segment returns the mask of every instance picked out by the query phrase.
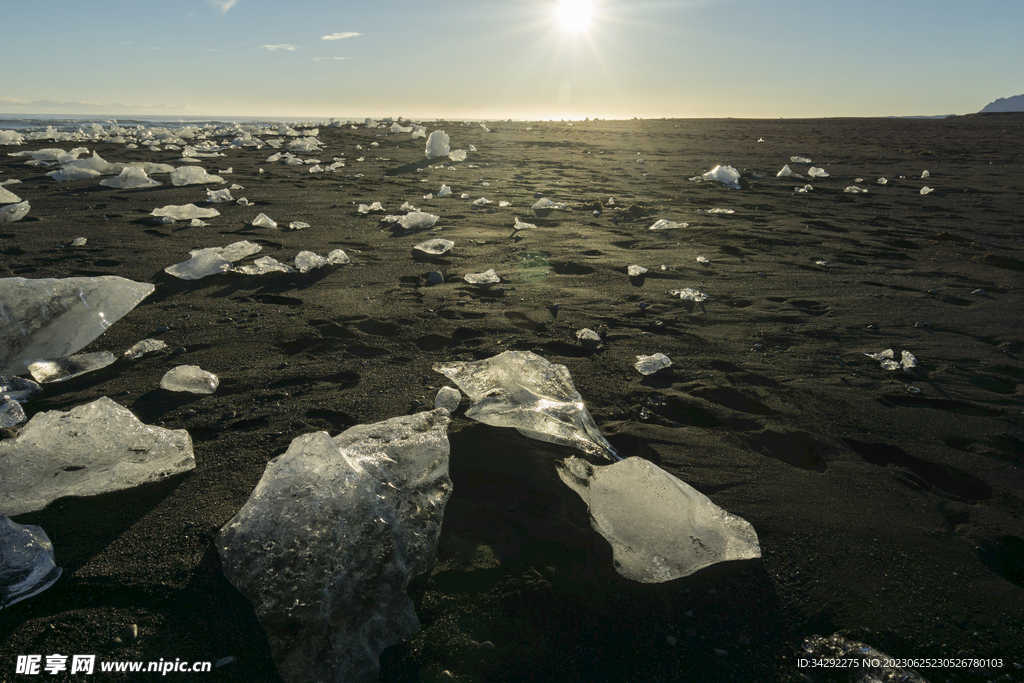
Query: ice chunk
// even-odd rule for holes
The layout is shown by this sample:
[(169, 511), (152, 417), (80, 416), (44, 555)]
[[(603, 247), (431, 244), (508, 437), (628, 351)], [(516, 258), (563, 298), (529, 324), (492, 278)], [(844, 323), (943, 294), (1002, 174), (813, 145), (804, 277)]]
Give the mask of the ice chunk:
[(791, 162), (796, 163), (800, 163), (809, 164), (813, 161), (809, 158), (798, 156), (791, 156)]
[(22, 202), (8, 205), (0, 209), (0, 224), (16, 222), (25, 217), (28, 213), (31, 207), (29, 201), (22, 201)]
[(777, 173), (777, 177), (782, 178), (788, 177), (799, 178), (803, 179), (803, 176), (794, 172), (790, 168), (788, 164), (787, 164)]
[(230, 190), (225, 188), (226, 189), (212, 190), (207, 190), (207, 201), (211, 203), (220, 203), (233, 202), (235, 201), (231, 194)]
[(807, 193), (813, 190), (813, 186), (809, 184), (801, 187), (795, 187), (795, 192), (800, 193)]
[(703, 180), (721, 182), (727, 187), (738, 189), (740, 187), (739, 182), (740, 174), (733, 166), (722, 166), (720, 165), (715, 167), (711, 171), (704, 173), (701, 177)]
[(476, 206), (485, 206), (489, 204), (493, 203), (493, 201), (482, 197), (473, 201), (472, 204)]
[(932, 188), (925, 186), (920, 189), (920, 194), (922, 195), (926, 195), (932, 192), (933, 192), (933, 188)]
[(439, 216), (420, 211), (413, 211), (398, 219), (397, 223), (407, 230), (422, 230), (432, 227), (438, 221)]
[(76, 167), (68, 165), (57, 170), (46, 173), (46, 175), (55, 181), (62, 182), (87, 179), (93, 179), (102, 175), (99, 171), (89, 168)]
[(451, 151), (448, 155), (451, 161), (460, 162), (465, 161), (467, 157), (467, 151), (462, 149), (460, 149)]
[(52, 544), (41, 527), (33, 525), (20, 525), (11, 521), (6, 515), (0, 513), (0, 609), (38, 594), (53, 585), (61, 575), (62, 569), (56, 566)]
[(363, 204), (359, 204), (358, 209), (358, 213), (365, 214), (376, 211), (384, 211), (383, 205), (379, 202), (374, 202), (370, 205)]
[(911, 352), (904, 350), (901, 353), (901, 357), (900, 366), (905, 370), (917, 367), (917, 359)]
[(434, 408), (443, 408), (451, 413), (458, 409), (462, 399), (462, 395), (460, 391), (451, 387), (446, 387), (441, 388), (435, 397), (434, 404)]
[[(99, 185), (120, 189), (135, 189), (147, 187), (154, 187), (162, 184), (150, 178), (142, 167), (131, 166), (122, 168), (119, 175), (113, 178), (108, 178), (100, 181)], [(177, 184), (186, 184), (184, 183), (174, 183)]]
[(0, 398), (10, 399), (19, 402), (25, 402), (42, 391), (41, 387), (34, 381), (19, 377), (4, 375), (0, 375)]
[(436, 130), (430, 134), (426, 141), (425, 154), (429, 158), (448, 155), (450, 151), (450, 145), (449, 147), (450, 137), (444, 131)]
[(636, 355), (637, 362), (633, 367), (644, 376), (653, 374), (663, 369), (671, 366), (671, 360), (665, 355), (661, 353), (656, 353), (652, 355)]
[(43, 509), (54, 499), (65, 496), (87, 496), (125, 489), (160, 480), (193, 469), (195, 464), (190, 436), (183, 430), (173, 431), (144, 424), (129, 411), (105, 396), (95, 401), (66, 412), (50, 411), (35, 414), (15, 439), (0, 440), (0, 510), (3, 514), (16, 515)]
[(450, 187), (443, 184), (437, 194), (437, 197), (440, 198), (449, 195), (452, 191)]
[(25, 421), (27, 417), (20, 403), (13, 399), (0, 395), (0, 428), (8, 428), (13, 427)]
[(277, 223), (265, 214), (261, 212), (250, 224), (256, 227), (274, 228), (278, 227)]
[(869, 190), (853, 185), (855, 186), (849, 186), (844, 189), (844, 193), (850, 193), (854, 194), (859, 193), (867, 193)]
[(759, 558), (760, 548), (756, 532), (747, 521), (724, 510), (689, 485), (649, 461), (634, 456), (608, 466), (595, 466), (575, 456), (558, 465), (558, 473), (563, 482), (588, 504), (591, 524), (612, 546), (615, 569), (622, 576), (642, 583), (660, 583), (687, 576), (703, 568), (721, 562)]
[(877, 179), (876, 183), (880, 185), (886, 185), (888, 182), (887, 178), (881, 177)]
[(180, 279), (189, 280), (195, 280), (211, 275), (223, 273), (230, 269), (231, 262), (218, 253), (210, 250), (200, 250), (200, 252), (192, 256), (189, 260), (175, 264), (164, 269), (166, 273)]
[(16, 375), (27, 372), (25, 360), (65, 357), (77, 352), (103, 333), (107, 328), (131, 310), (156, 288), (152, 284), (135, 282), (114, 276), (43, 279), (6, 278), (0, 279), (0, 358), (0, 372)]
[(295, 259), (295, 266), (298, 271), (302, 273), (329, 265), (341, 265), (350, 263), (350, 260), (343, 250), (338, 249), (331, 252), (326, 258), (318, 255), (310, 251), (303, 251), (298, 254)]
[[(879, 362), (884, 370), (896, 370), (901, 368), (901, 363), (897, 363), (894, 359), (894, 353), (892, 349), (888, 349), (877, 353), (864, 353), (868, 357)], [(905, 352), (901, 359), (902, 363), (907, 363), (903, 367), (906, 369), (916, 366), (916, 358), (908, 352)]]
[(449, 447), (446, 430), (450, 420), (447, 410), (439, 409), (352, 428), (331, 439), (325, 431), (303, 435), (293, 440), (286, 453), (272, 460), (248, 502), (221, 530), (215, 541), (227, 579), (249, 599), (265, 631), (279, 673), (285, 681), (327, 681), (361, 683), (377, 674), (379, 654), (387, 647), (400, 642), (420, 628), (413, 603), (405, 590), (411, 580), (434, 566), (444, 509), (453, 487), (448, 473)]
[(650, 271), (643, 266), (635, 265), (629, 265), (627, 271), (629, 277), (639, 277)]
[(452, 241), (438, 238), (426, 241), (416, 245), (414, 249), (430, 255), (440, 255), (446, 253), (454, 247), (454, 242)]
[(161, 388), (170, 391), (200, 394), (213, 394), (219, 385), (219, 377), (194, 365), (179, 365), (166, 372), (160, 383)]
[(542, 210), (563, 210), (567, 208), (566, 203), (556, 203), (545, 197), (540, 199), (530, 207), (535, 211)]
[(515, 218), (514, 230), (518, 231), (526, 229), (536, 229), (537, 225), (533, 224), (520, 220), (517, 215)]
[(0, 187), (0, 204), (20, 203), (22, 200), (16, 195), (12, 192), (3, 187)]
[(409, 133), (413, 131), (413, 126), (403, 126), (397, 122), (393, 122), (390, 129), (392, 133)]
[(268, 256), (264, 256), (254, 260), (252, 264), (246, 264), (232, 268), (232, 272), (248, 275), (261, 275), (273, 272), (281, 272), (290, 273), (295, 272), (295, 269)]
[(167, 217), (177, 220), (185, 220), (207, 218), (215, 217), (220, 215), (219, 211), (211, 208), (202, 208), (198, 207), (194, 204), (188, 204), (184, 205), (169, 205), (155, 209), (150, 214), (156, 217)]
[(465, 281), (471, 284), (478, 284), (482, 285), (493, 284), (500, 282), (500, 278), (493, 269), (489, 269), (483, 272), (466, 274), (464, 277)]
[(847, 639), (838, 634), (826, 638), (817, 634), (803, 640), (802, 646), (803, 652), (802, 656), (811, 659), (808, 663), (812, 666), (835, 666), (835, 662), (844, 662), (843, 666), (856, 670), (856, 674), (851, 674), (848, 679), (857, 683), (872, 683), (884, 681), (897, 681), (901, 683), (929, 683), (913, 669), (896, 666), (897, 663), (906, 661), (893, 658), (864, 643)]
[(124, 357), (130, 359), (136, 359), (140, 358), (146, 354), (166, 349), (167, 345), (164, 341), (149, 338), (151, 339), (145, 339), (135, 344), (124, 353)]
[(670, 295), (678, 295), (683, 300), (687, 300), (697, 302), (703, 302), (709, 297), (703, 292), (693, 288), (685, 288), (683, 289), (670, 291)]
[(664, 219), (660, 219), (650, 226), (649, 230), (659, 230), (683, 228), (688, 227), (688, 223), (671, 221)]
[(400, 208), (401, 211), (411, 212), (412, 211), (418, 211), (418, 209), (407, 201), (402, 204)]
[(28, 363), (28, 370), (36, 381), (42, 383), (61, 382), (111, 365), (117, 359), (111, 352), (95, 352), (91, 353), (73, 355), (69, 357), (35, 361)]
[(812, 178), (826, 178), (830, 177), (830, 174), (826, 172), (823, 168), (812, 166), (808, 171), (808, 175)]
[(170, 174), (170, 180), (173, 185), (178, 186), (183, 186), (193, 184), (222, 183), (226, 182), (222, 177), (209, 174), (206, 170), (201, 167), (195, 166), (185, 166), (174, 169)]
[(930, 174), (928, 170), (926, 170), (922, 172), (921, 177), (922, 179), (930, 177)]
[(525, 436), (580, 449), (588, 453), (614, 460), (619, 459), (613, 448), (601, 434), (585, 406), (581, 396), (574, 386), (567, 368), (563, 365), (552, 364), (541, 356), (528, 351), (507, 351), (496, 356), (475, 362), (461, 361), (433, 366), (434, 370), (454, 381), (473, 403), (466, 413), (467, 417), (492, 426), (515, 428)]
[(697, 256), (695, 260), (699, 263), (706, 264), (710, 262), (708, 258), (704, 256)]

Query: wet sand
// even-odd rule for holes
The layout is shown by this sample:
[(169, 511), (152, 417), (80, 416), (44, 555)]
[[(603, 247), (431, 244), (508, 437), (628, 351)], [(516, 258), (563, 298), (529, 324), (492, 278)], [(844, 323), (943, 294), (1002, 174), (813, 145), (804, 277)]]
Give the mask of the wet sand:
[[(274, 150), (239, 149), (199, 164), (212, 173), (227, 168), (253, 206), (220, 204), (208, 227), (152, 224), (147, 214), (166, 204), (204, 203), (206, 186), (187, 186), (121, 191), (86, 180), (58, 183), (6, 152), (77, 144), (36, 143), (0, 149), (0, 178), (24, 181), (9, 188), (32, 205), (26, 220), (0, 226), (0, 277), (118, 276), (157, 284), (156, 292), (84, 350), (121, 352), (146, 337), (164, 340), (170, 350), (50, 386), (25, 411), (65, 410), (107, 395), (150, 424), (189, 430), (197, 469), (168, 483), (89, 499), (63, 499), (14, 521), (41, 525), (52, 539), (63, 577), (45, 593), (0, 611), (0, 680), (13, 680), (15, 654), (97, 654), (102, 660), (216, 660), (234, 656), (210, 681), (278, 681), (265, 636), (246, 600), (224, 579), (212, 539), (249, 497), (265, 468), (299, 434), (342, 429), (427, 408), (446, 381), (432, 365), (527, 349), (566, 366), (600, 429), (625, 454), (648, 458), (755, 526), (764, 557), (658, 585), (633, 584), (614, 573), (609, 545), (591, 529), (581, 500), (558, 480), (553, 463), (573, 452), (470, 421), (457, 412), (450, 431), (453, 493), (446, 510), (438, 566), (411, 586), (423, 630), (382, 656), (380, 681), (441, 680), (445, 669), (458, 681), (754, 681), (847, 680), (796, 666), (803, 638), (838, 632), (900, 658), (1002, 658), (1002, 669), (917, 669), (934, 681), (1024, 680), (1024, 576), (1024, 244), (1020, 220), (1024, 116), (988, 115), (944, 119), (692, 120), (555, 123), (431, 124), (450, 133), (452, 149), (477, 147), (462, 164), (424, 159), (424, 141), (380, 130), (320, 129), (324, 152), (298, 156), (347, 160), (337, 173), (265, 161)], [(344, 249), (353, 263), (301, 275), (220, 275), (186, 283), (162, 272), (194, 250), (244, 239), (263, 245), (262, 254), (290, 263), (298, 251)], [(161, 391), (162, 374), (179, 363), (199, 365), (222, 379), (211, 397)], [(356, 208), (377, 201), (395, 215), (403, 201), (441, 217), (431, 233), (405, 233)], [(106, 160), (178, 163), (180, 152), (95, 146)], [(721, 163), (740, 170), (742, 190), (689, 180)], [(916, 355), (918, 367), (890, 372), (863, 354), (891, 349)], [(453, 252), (433, 260), (416, 256), (412, 246), (434, 235), (455, 241)], [(669, 355), (673, 367), (646, 379), (632, 368), (637, 354)], [(811, 181), (774, 177), (784, 164), (805, 175), (805, 156), (832, 176)], [(249, 225), (261, 211), (283, 226), (298, 219), (312, 226), (297, 232)], [(461, 276), (493, 268), (503, 281), (489, 289), (467, 284)], [(530, 209), (538, 192), (569, 207), (540, 216)], [(583, 348), (575, 336), (584, 327), (603, 334), (600, 349)], [(691, 286), (708, 294), (704, 303), (682, 301), (668, 292)], [(134, 622), (140, 637), (128, 646), (112, 640)], [(673, 230), (649, 231), (658, 218), (690, 224)], [(515, 215), (538, 227), (511, 234)], [(625, 273), (634, 264), (650, 269), (639, 279)], [(425, 201), (445, 183), (454, 194)], [(436, 269), (446, 282), (426, 282)]]

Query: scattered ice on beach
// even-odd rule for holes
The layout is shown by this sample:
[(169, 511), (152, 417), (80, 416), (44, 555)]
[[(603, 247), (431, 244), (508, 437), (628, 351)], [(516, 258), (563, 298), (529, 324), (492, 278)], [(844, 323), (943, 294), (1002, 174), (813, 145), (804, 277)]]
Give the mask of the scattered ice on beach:
[(363, 204), (359, 204), (357, 209), (360, 214), (367, 214), (371, 212), (381, 212), (385, 211), (380, 201), (376, 201), (369, 205)]
[(124, 352), (124, 357), (130, 359), (137, 359), (147, 354), (166, 349), (167, 345), (165, 342), (150, 338), (140, 341)]
[(118, 176), (102, 180), (98, 183), (102, 186), (111, 187), (117, 189), (134, 189), (159, 186), (161, 183), (148, 177), (147, 173), (142, 167), (134, 166), (127, 166), (122, 169)]
[(458, 408), (462, 399), (462, 393), (457, 389), (447, 386), (441, 388), (435, 396), (434, 405), (435, 408), (443, 408), (450, 413), (454, 413)]
[(865, 353), (864, 355), (880, 363), (882, 368), (886, 370), (893, 370), (902, 369), (907, 370), (917, 366), (917, 359), (913, 354), (905, 350), (901, 354), (901, 359), (899, 363), (894, 360), (895, 356), (892, 349), (887, 349), (877, 353)]
[(686, 288), (682, 289), (669, 291), (671, 295), (678, 295), (683, 300), (698, 302), (703, 302), (709, 297), (703, 292), (693, 288)]
[(912, 669), (895, 666), (900, 661), (864, 643), (846, 639), (837, 633), (828, 638), (818, 635), (805, 638), (802, 644), (802, 656), (810, 659), (810, 665), (834, 666), (834, 662), (844, 662), (843, 666), (857, 669), (857, 676), (850, 675), (849, 680), (859, 683), (872, 683), (878, 681), (897, 681), (901, 683), (927, 683), (927, 680)]
[(717, 166), (700, 176), (704, 180), (709, 181), (720, 182), (727, 187), (738, 189), (740, 188), (739, 182), (740, 174), (733, 166)]
[(170, 180), (173, 185), (178, 186), (183, 186), (193, 184), (224, 183), (225, 181), (222, 177), (209, 174), (206, 170), (201, 167), (195, 166), (187, 166), (174, 169), (170, 174)]
[(419, 627), (415, 607), (406, 590), (411, 579), (430, 570), (435, 564), (445, 505), (453, 488), (448, 472), (450, 446), (447, 437), (448, 411), (441, 409), (354, 427), (333, 438), (323, 431), (294, 438), (286, 453), (271, 460), (248, 502), (220, 531), (215, 542), (227, 579), (248, 598), (265, 630), (278, 672), (285, 681), (340, 681), (363, 683), (378, 674), (380, 652), (412, 635)]
[(466, 417), (493, 426), (514, 428), (527, 437), (564, 445), (612, 460), (620, 459), (600, 432), (586, 408), (581, 396), (574, 386), (568, 370), (564, 365), (553, 364), (542, 357), (529, 351), (507, 351), (501, 354), (479, 361), (458, 361), (434, 366), (434, 370), (448, 377), (471, 399), (472, 405), (466, 412)]
[(450, 160), (456, 162), (461, 162), (466, 160), (468, 151), (461, 149), (451, 151), (448, 155)]
[(427, 254), (434, 255), (440, 255), (445, 253), (452, 249), (455, 243), (449, 240), (437, 238), (426, 241), (419, 244), (415, 245), (414, 249)]
[(652, 355), (636, 355), (637, 361), (633, 367), (644, 376), (653, 374), (663, 369), (671, 366), (671, 361), (667, 356), (662, 353), (656, 353)]
[(545, 197), (540, 199), (530, 207), (535, 211), (540, 210), (563, 210), (567, 208), (566, 203), (556, 203)]
[[(853, 185), (855, 186), (849, 186), (844, 189), (844, 192), (849, 193), (867, 193), (869, 190)], [(863, 181), (858, 181), (861, 182)]]
[(80, 350), (103, 333), (107, 328), (130, 311), (156, 288), (152, 284), (135, 282), (115, 276), (57, 279), (0, 278), (0, 310), (4, 324), (0, 326), (0, 371), (15, 376), (27, 371), (26, 360), (66, 357)]
[(437, 130), (432, 132), (427, 140), (425, 148), (425, 153), (428, 158), (432, 158), (440, 156), (447, 156), (450, 152), (450, 138), (443, 130)]
[(168, 217), (174, 220), (187, 220), (201, 218), (212, 218), (220, 215), (219, 211), (211, 208), (201, 208), (192, 203), (186, 205), (168, 205), (161, 208), (154, 209), (150, 215), (157, 217)]
[(790, 160), (791, 162), (795, 163), (812, 164), (812, 159), (800, 156), (792, 156)]
[(777, 178), (787, 178), (789, 177), (802, 179), (805, 176), (798, 174), (791, 170), (787, 163), (777, 174)]
[(28, 370), (36, 381), (42, 383), (49, 383), (65, 381), (93, 371), (101, 369), (110, 365), (117, 359), (111, 352), (95, 352), (73, 355), (68, 357), (33, 361), (28, 364)]
[(924, 170), (921, 175), (921, 178), (924, 179), (930, 177), (930, 174), (928, 170)]
[(165, 390), (177, 392), (185, 392), (199, 394), (213, 394), (219, 385), (219, 377), (194, 365), (179, 365), (166, 372), (160, 382), (160, 387)]
[(230, 189), (211, 190), (207, 189), (207, 201), (211, 203), (220, 203), (233, 202), (235, 201), (231, 194)]
[(933, 188), (932, 188), (925, 186), (920, 189), (920, 194), (922, 195), (926, 195), (932, 192), (933, 192)]
[(483, 272), (466, 274), (463, 279), (468, 283), (481, 285), (492, 284), (500, 282), (500, 278), (493, 269), (489, 269)]
[(812, 166), (808, 171), (808, 176), (812, 178), (826, 178), (830, 177), (830, 174), (826, 172), (823, 168)]
[(690, 224), (683, 222), (675, 222), (664, 219), (660, 219), (648, 228), (651, 230), (661, 230), (683, 228), (688, 227)]
[(273, 228), (277, 228), (278, 224), (272, 219), (264, 213), (261, 212), (255, 217), (251, 223), (252, 226), (256, 227)]
[(107, 397), (103, 397), (93, 402), (64, 412), (54, 410), (37, 413), (20, 432), (17, 438), (0, 440), (0, 509), (10, 516), (41, 510), (57, 498), (68, 496), (88, 496), (125, 489), (157, 481), (195, 468), (191, 439), (185, 430), (170, 430), (144, 424), (133, 414)]
[(56, 566), (52, 544), (42, 528), (35, 525), (21, 525), (12, 521), (4, 514), (0, 514), (0, 609), (39, 594), (54, 584), (61, 575), (62, 569)]
[(627, 269), (628, 277), (639, 277), (648, 272), (648, 269), (645, 267), (637, 265), (630, 265)]
[(17, 222), (27, 215), (31, 207), (29, 201), (24, 201), (14, 204), (10, 204), (0, 209), (0, 224)]
[(756, 532), (747, 521), (724, 510), (694, 488), (644, 458), (632, 457), (607, 466), (596, 466), (576, 457), (571, 457), (558, 465), (559, 478), (584, 500), (589, 509), (591, 524), (612, 546), (616, 572), (629, 579), (644, 583), (660, 583), (687, 576), (705, 567), (722, 562), (759, 558), (761, 554)]

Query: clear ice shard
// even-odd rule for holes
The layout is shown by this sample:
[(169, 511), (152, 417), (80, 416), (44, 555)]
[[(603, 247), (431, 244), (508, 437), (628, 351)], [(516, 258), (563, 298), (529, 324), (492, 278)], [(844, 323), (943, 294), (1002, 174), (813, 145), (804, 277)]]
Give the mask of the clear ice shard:
[(199, 366), (191, 365), (181, 365), (173, 368), (164, 375), (160, 383), (161, 388), (170, 391), (203, 394), (213, 394), (219, 386), (219, 378), (212, 373), (202, 370)]
[(402, 227), (407, 230), (423, 230), (432, 227), (440, 216), (421, 211), (413, 211), (403, 216), (388, 216), (384, 219), (392, 223), (396, 222)]
[(377, 674), (379, 654), (387, 647), (401, 641), (420, 628), (413, 603), (405, 590), (411, 579), (434, 566), (445, 505), (453, 488), (449, 475), (448, 411), (438, 409), (351, 428), (332, 439), (325, 431), (303, 435), (293, 440), (286, 453), (271, 460), (248, 502), (221, 530), (215, 541), (227, 579), (248, 598), (265, 630), (279, 674), (285, 682), (360, 683)]
[(434, 366), (434, 370), (454, 381), (473, 403), (466, 413), (467, 417), (492, 426), (515, 428), (525, 436), (574, 448), (612, 460), (620, 459), (614, 449), (601, 434), (574, 385), (568, 370), (564, 365), (553, 364), (542, 357), (529, 351), (507, 351), (496, 356), (475, 362), (460, 361)]
[(719, 165), (700, 176), (704, 180), (720, 182), (727, 187), (738, 189), (740, 188), (739, 182), (740, 174), (733, 166), (723, 166)]
[(703, 302), (709, 297), (703, 292), (694, 288), (686, 288), (678, 290), (671, 290), (670, 295), (678, 295), (683, 300), (698, 302)]
[(545, 197), (540, 199), (530, 207), (531, 209), (536, 211), (541, 210), (563, 210), (567, 208), (566, 203), (556, 203)]
[(7, 398), (20, 402), (25, 402), (42, 391), (41, 386), (34, 381), (18, 377), (4, 375), (0, 375), (0, 397)]
[(438, 238), (423, 242), (414, 246), (414, 249), (429, 255), (440, 255), (445, 253), (453, 248), (455, 243), (449, 240)]
[(688, 227), (689, 224), (684, 222), (679, 222), (669, 221), (665, 219), (658, 219), (648, 230), (657, 230), (674, 229)]
[(23, 201), (15, 204), (10, 204), (0, 209), (0, 224), (16, 222), (20, 220), (26, 216), (31, 208), (29, 201)]
[(208, 218), (219, 216), (220, 212), (211, 208), (202, 208), (198, 207), (194, 204), (188, 204), (184, 205), (169, 205), (159, 208), (153, 210), (150, 215), (157, 217), (169, 217), (175, 220), (184, 220)]
[(0, 428), (9, 428), (17, 425), (25, 421), (27, 417), (20, 403), (13, 399), (0, 394)]
[(428, 158), (448, 155), (450, 151), (450, 137), (444, 131), (436, 130), (430, 134), (426, 142), (425, 153)]
[(135, 344), (124, 353), (124, 357), (134, 360), (140, 358), (146, 354), (166, 349), (167, 345), (165, 342), (150, 338), (141, 341)]
[(137, 167), (131, 166), (123, 168), (118, 176), (101, 180), (99, 185), (120, 189), (134, 189), (159, 186), (161, 183), (150, 178), (142, 167)]
[(62, 569), (56, 566), (52, 544), (41, 527), (33, 525), (22, 525), (12, 522), (6, 515), (0, 514), (0, 609), (39, 594), (54, 584), (62, 574)]
[(206, 170), (201, 167), (195, 166), (184, 166), (174, 169), (170, 174), (170, 180), (173, 185), (180, 186), (195, 184), (220, 183), (226, 182), (222, 177), (209, 174)]
[(55, 499), (65, 496), (87, 496), (126, 489), (167, 478), (194, 469), (195, 463), (190, 436), (185, 430), (170, 430), (144, 424), (133, 414), (107, 397), (65, 412), (49, 411), (35, 414), (15, 439), (0, 440), (0, 514), (17, 515), (42, 509)]
[(106, 351), (73, 355), (69, 357), (33, 361), (28, 364), (29, 371), (36, 381), (42, 383), (51, 383), (64, 381), (111, 365), (116, 359), (112, 353)]
[(278, 227), (276, 222), (264, 213), (260, 213), (251, 223), (254, 227), (259, 227), (274, 228)]
[(274, 272), (294, 273), (295, 269), (288, 265), (280, 262), (269, 256), (264, 256), (254, 260), (252, 264), (245, 264), (232, 268), (232, 272), (248, 275), (262, 275)]
[(191, 259), (165, 268), (165, 272), (181, 279), (192, 280), (224, 272), (230, 269), (232, 263), (259, 252), (263, 248), (259, 245), (245, 240), (232, 243), (224, 247), (212, 247), (189, 251)]
[(643, 583), (659, 583), (687, 576), (703, 568), (721, 562), (761, 557), (757, 533), (747, 521), (724, 510), (689, 485), (647, 460), (631, 457), (607, 466), (595, 466), (579, 458), (571, 457), (558, 465), (558, 473), (563, 482), (581, 496), (589, 508), (591, 524), (612, 546), (616, 571), (626, 578)]
[(808, 175), (813, 178), (826, 178), (830, 177), (830, 174), (826, 172), (823, 168), (812, 166), (808, 171)]
[(637, 362), (634, 366), (637, 371), (646, 376), (653, 374), (663, 369), (671, 366), (671, 360), (665, 355), (661, 353), (656, 353), (652, 355), (640, 355), (636, 356)]
[(12, 192), (1, 186), (0, 187), (0, 204), (20, 203), (22, 200), (16, 195)]
[(115, 276), (57, 279), (0, 278), (0, 371), (6, 374), (20, 375), (28, 372), (25, 361), (65, 357), (77, 352), (103, 333), (108, 327), (130, 311), (156, 288), (152, 284), (135, 282)]
[(451, 414), (458, 409), (462, 399), (462, 395), (460, 391), (451, 387), (441, 387), (435, 397), (434, 404), (434, 408), (444, 408)]
[(787, 164), (777, 173), (777, 177), (782, 178), (786, 177), (799, 178), (803, 178), (803, 176), (794, 172), (790, 168), (788, 164)]

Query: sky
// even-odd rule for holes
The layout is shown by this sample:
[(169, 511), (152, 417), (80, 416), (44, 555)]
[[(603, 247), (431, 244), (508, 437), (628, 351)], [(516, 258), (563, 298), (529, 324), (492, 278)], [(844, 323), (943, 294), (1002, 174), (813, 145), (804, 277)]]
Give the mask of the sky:
[(521, 119), (894, 116), (974, 113), (996, 98), (1024, 94), (1024, 0), (670, 0), (592, 0), (570, 0), (577, 8), (560, 16), (559, 0), (391, 0), (384, 2), (221, 0), (51, 0), (8, 3), (2, 12), (5, 29), (0, 46), (0, 114), (133, 115), (200, 117), (237, 117), (467, 119)]

